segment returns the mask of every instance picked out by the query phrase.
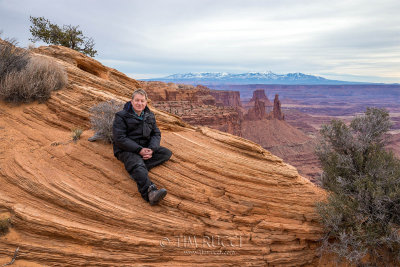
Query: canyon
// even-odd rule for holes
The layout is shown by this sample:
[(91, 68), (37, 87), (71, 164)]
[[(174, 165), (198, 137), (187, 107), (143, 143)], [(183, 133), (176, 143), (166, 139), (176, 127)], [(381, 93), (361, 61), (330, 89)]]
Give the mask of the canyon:
[[(202, 85), (181, 84), (177, 85), (188, 89), (200, 87), (209, 92), (208, 94), (214, 97), (215, 101), (209, 101), (209, 106), (195, 112), (193, 116), (188, 115), (189, 111), (185, 113), (181, 111), (174, 113), (184, 120), (196, 125), (204, 125), (246, 138), (255, 142), (282, 158), (297, 168), (301, 174), (317, 184), (322, 171), (314, 151), (317, 144), (316, 138), (322, 124), (328, 123), (333, 119), (340, 119), (348, 122), (355, 116), (365, 111), (367, 107), (374, 107), (385, 108), (389, 112), (393, 125), (388, 138), (388, 147), (400, 158), (400, 105), (400, 86), (395, 84), (391, 85), (375, 84), (319, 85), (285, 85), (255, 84), (218, 84), (213, 82), (209, 88)], [(212, 119), (212, 114), (207, 111), (217, 110), (215, 106), (224, 106), (225, 116), (219, 114)], [(219, 94), (223, 95), (224, 101), (216, 101), (222, 99)], [(159, 108), (169, 111), (164, 106)], [(284, 122), (273, 122), (277, 119)], [(277, 99), (279, 94), (283, 100)], [(273, 103), (268, 99), (274, 99)], [(153, 82), (143, 82), (149, 84)], [(179, 103), (174, 104), (179, 107)]]

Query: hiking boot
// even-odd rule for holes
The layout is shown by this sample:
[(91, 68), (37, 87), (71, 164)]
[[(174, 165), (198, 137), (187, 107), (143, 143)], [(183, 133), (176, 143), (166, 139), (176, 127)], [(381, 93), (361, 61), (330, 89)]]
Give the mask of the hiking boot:
[(154, 185), (151, 185), (148, 190), (148, 196), (150, 205), (156, 205), (166, 196), (167, 192), (167, 190), (163, 188), (159, 190), (156, 189), (158, 188)]
[(96, 132), (92, 137), (88, 138), (88, 141), (93, 142), (97, 140), (103, 139), (103, 137), (100, 133)]

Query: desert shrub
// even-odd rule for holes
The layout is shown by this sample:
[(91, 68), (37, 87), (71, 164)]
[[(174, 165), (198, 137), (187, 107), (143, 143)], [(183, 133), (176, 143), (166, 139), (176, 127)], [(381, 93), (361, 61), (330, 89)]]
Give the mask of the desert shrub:
[(51, 60), (43, 57), (31, 57), (24, 69), (19, 70), (15, 69), (7, 72), (0, 85), (0, 97), (5, 101), (18, 103), (23, 102), (29, 102), (37, 100), (41, 103), (50, 97), (51, 91), (63, 88), (68, 82), (66, 73), (63, 67)]
[(79, 128), (75, 128), (71, 130), (71, 136), (73, 141), (76, 142), (80, 139), (80, 137), (83, 132), (83, 130)]
[(93, 141), (97, 139), (102, 139), (107, 141), (111, 143), (113, 140), (112, 134), (113, 122), (116, 111), (117, 112), (123, 109), (123, 103), (119, 102), (115, 100), (109, 100), (111, 101), (102, 102), (94, 106), (90, 110), (90, 119), (92, 128), (96, 133), (92, 140)]
[(29, 61), (29, 52), (24, 49), (16, 47), (16, 40), (0, 40), (0, 85), (8, 73), (13, 72), (18, 72), (25, 68)]
[(330, 124), (322, 126), (320, 142), (316, 152), (322, 164), (323, 172), (321, 179), (322, 186), (330, 193), (326, 201), (317, 204), (317, 209), (326, 233), (322, 241), (322, 249), (326, 252), (334, 253), (339, 261), (344, 259), (357, 266), (399, 266), (400, 262), (400, 160), (395, 157), (392, 152), (385, 150), (385, 136), (391, 125), (388, 112), (383, 109), (369, 108), (364, 114), (353, 119), (349, 126), (339, 120), (333, 120)]

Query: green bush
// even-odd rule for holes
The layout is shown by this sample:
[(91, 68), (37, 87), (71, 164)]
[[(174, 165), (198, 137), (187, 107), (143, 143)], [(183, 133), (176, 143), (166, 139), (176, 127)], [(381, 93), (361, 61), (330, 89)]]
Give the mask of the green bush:
[(354, 118), (349, 126), (339, 120), (333, 120), (330, 124), (322, 126), (320, 142), (316, 152), (322, 164), (323, 172), (321, 179), (322, 186), (330, 193), (326, 202), (318, 203), (317, 209), (326, 232), (322, 242), (322, 251), (336, 254), (338, 260), (346, 260), (359, 266), (399, 266), (400, 260), (400, 160), (395, 157), (392, 152), (385, 150), (385, 137), (391, 125), (388, 112), (383, 109), (368, 108), (364, 115)]
[(92, 127), (96, 134), (88, 140), (93, 141), (100, 139), (106, 140), (106, 141), (111, 143), (113, 140), (112, 132), (115, 113), (123, 109), (123, 103), (119, 102), (115, 100), (111, 100), (106, 102), (102, 102), (95, 106), (90, 109), (90, 119)]
[(1, 79), (0, 90), (0, 98), (8, 102), (13, 102), (18, 103), (36, 101), (43, 102), (49, 98), (52, 91), (63, 88), (68, 82), (66, 73), (63, 67), (51, 60), (43, 57), (34, 56), (29, 58), (27, 65), (24, 68), (20, 69), (15, 68), (6, 70), (6, 75)]

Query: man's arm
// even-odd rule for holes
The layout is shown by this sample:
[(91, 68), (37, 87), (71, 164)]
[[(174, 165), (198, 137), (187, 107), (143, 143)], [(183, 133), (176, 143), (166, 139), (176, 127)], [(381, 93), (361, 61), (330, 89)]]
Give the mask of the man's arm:
[(151, 137), (148, 148), (154, 150), (160, 147), (161, 133), (158, 127), (157, 126), (155, 119), (154, 118), (153, 130), (151, 136)]
[(125, 151), (137, 153), (139, 153), (143, 147), (141, 146), (131, 139), (127, 137), (127, 127), (124, 121), (120, 115), (116, 114), (114, 119), (113, 126), (113, 139), (115, 144), (120, 148)]

